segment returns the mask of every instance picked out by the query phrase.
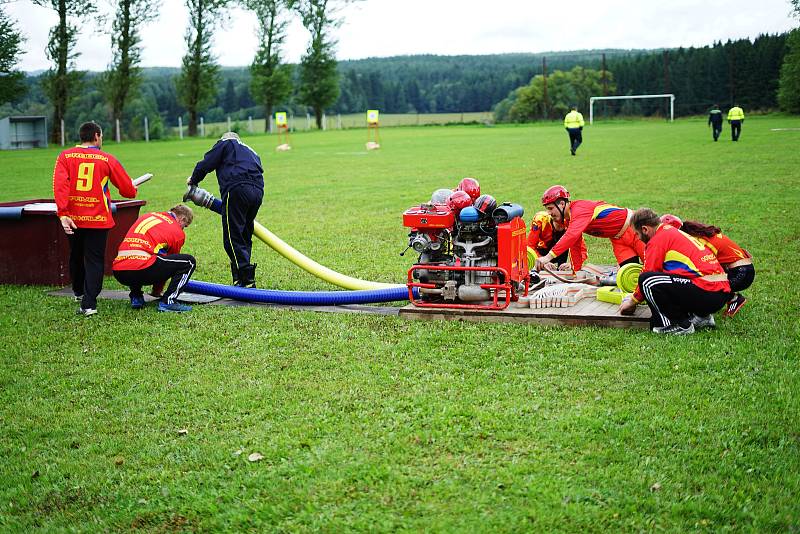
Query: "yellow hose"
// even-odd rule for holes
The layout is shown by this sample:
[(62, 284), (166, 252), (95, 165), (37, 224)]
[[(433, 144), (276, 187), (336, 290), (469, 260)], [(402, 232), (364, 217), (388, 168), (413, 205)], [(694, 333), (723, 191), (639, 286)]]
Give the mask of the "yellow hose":
[(390, 284), (367, 281), (344, 275), (325, 267), (304, 255), (289, 245), (256, 221), (254, 225), (254, 235), (287, 259), (313, 275), (339, 287), (352, 290), (366, 290), (405, 287), (405, 284)]

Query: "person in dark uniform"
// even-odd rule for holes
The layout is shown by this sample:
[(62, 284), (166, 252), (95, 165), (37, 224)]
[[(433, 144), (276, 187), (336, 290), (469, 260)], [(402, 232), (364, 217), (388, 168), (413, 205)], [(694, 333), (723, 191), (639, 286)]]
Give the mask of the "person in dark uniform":
[(230, 259), (233, 284), (244, 287), (255, 287), (255, 276), (256, 264), (251, 262), (252, 237), (254, 229), (254, 221), (262, 202), (264, 185), (262, 164), (258, 155), (233, 132), (226, 132), (221, 138), (205, 155), (197, 164), (192, 174), (187, 181), (188, 186), (197, 185), (209, 172), (216, 171), (222, 202), (222, 214), (223, 246)]
[(708, 124), (712, 127), (712, 131), (713, 139), (716, 142), (721, 134), (723, 121), (723, 116), (718, 104), (715, 104), (713, 108), (709, 112)]

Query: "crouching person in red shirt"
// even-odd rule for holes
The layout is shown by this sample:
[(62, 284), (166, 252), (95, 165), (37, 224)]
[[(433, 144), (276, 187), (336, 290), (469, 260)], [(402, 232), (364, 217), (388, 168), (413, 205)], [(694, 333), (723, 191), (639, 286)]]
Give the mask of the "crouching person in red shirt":
[(670, 225), (661, 223), (659, 216), (650, 208), (641, 208), (632, 215), (631, 224), (638, 236), (646, 245), (644, 266), (635, 293), (623, 301), (618, 311), (624, 315), (632, 315), (637, 304), (646, 300), (651, 310), (651, 328), (654, 333), (681, 335), (694, 333), (695, 329), (715, 327), (713, 314), (724, 307), (730, 293), (730, 285), (726, 274), (713, 252), (694, 238)]
[(132, 309), (141, 309), (144, 305), (143, 286), (152, 284), (157, 288), (163, 286), (165, 280), (171, 279), (158, 304), (158, 312), (183, 312), (190, 311), (192, 307), (178, 303), (176, 299), (195, 270), (196, 261), (193, 256), (179, 253), (185, 241), (184, 228), (188, 227), (193, 219), (193, 212), (189, 207), (180, 204), (165, 212), (156, 212), (143, 215), (132, 225), (122, 243), (113, 264), (114, 277), (122, 284), (130, 287), (130, 300)]

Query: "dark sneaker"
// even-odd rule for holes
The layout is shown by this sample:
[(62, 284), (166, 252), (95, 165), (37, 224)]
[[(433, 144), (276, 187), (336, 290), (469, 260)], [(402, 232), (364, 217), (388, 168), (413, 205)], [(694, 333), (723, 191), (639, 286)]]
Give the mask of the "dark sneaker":
[(714, 328), (716, 327), (715, 321), (713, 315), (703, 316), (691, 315), (690, 320), (695, 329)]
[(132, 296), (134, 297), (130, 297), (130, 302), (131, 308), (135, 310), (139, 310), (143, 308), (145, 304), (145, 301), (143, 296)]
[(158, 309), (159, 312), (166, 312), (181, 313), (191, 311), (192, 307), (187, 305), (182, 304), (175, 302), (168, 304), (163, 302), (159, 302)]
[(674, 335), (686, 335), (695, 333), (695, 326), (690, 322), (688, 327), (684, 327), (678, 324), (673, 324), (668, 326), (656, 327), (652, 329), (653, 333), (659, 334)]
[(88, 317), (97, 314), (97, 309), (89, 308), (86, 309), (82, 308), (78, 308), (80, 309), (76, 310), (76, 315), (78, 315)]
[(74, 295), (73, 298), (75, 302), (81, 302), (83, 298), (83, 295)]
[(736, 293), (728, 302), (726, 305), (726, 310), (724, 315), (728, 317), (733, 317), (743, 306), (747, 301), (747, 300), (743, 295)]

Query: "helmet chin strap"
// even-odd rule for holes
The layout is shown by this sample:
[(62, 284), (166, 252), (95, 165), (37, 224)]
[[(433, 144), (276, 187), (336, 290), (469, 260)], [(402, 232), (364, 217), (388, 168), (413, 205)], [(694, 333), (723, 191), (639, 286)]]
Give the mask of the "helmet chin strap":
[[(560, 199), (556, 201), (555, 206), (558, 210), (562, 218), (560, 223), (564, 224), (565, 222), (565, 214), (566, 204), (568, 202), (564, 199)], [(559, 207), (559, 200), (563, 201), (563, 206), (565, 207)]]

